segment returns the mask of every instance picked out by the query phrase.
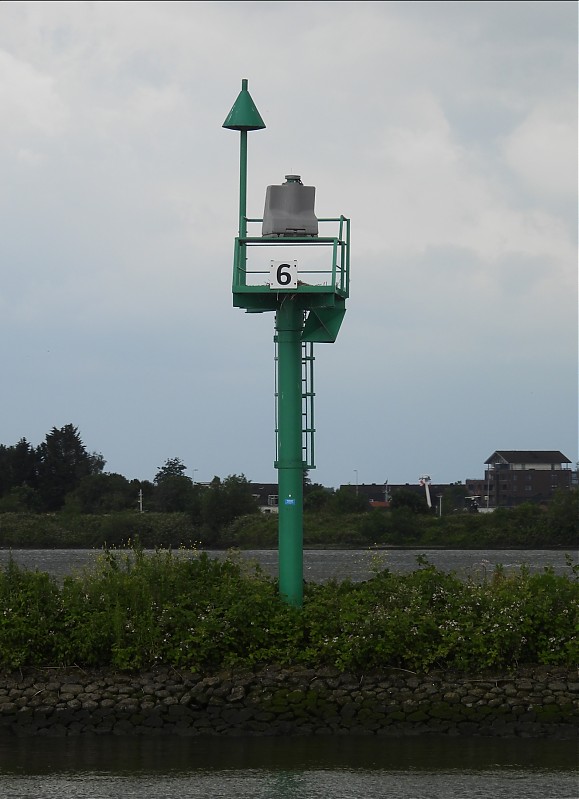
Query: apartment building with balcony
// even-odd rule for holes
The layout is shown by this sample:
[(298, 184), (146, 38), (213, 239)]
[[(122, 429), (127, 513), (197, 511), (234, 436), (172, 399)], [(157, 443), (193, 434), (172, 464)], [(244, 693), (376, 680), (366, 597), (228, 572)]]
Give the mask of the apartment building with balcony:
[(539, 504), (548, 502), (558, 490), (570, 490), (573, 484), (574, 473), (570, 466), (571, 462), (561, 451), (521, 450), (497, 450), (485, 462), (486, 469), (483, 480), (465, 480), (470, 494), (481, 496), (480, 507), (512, 507), (528, 502)]

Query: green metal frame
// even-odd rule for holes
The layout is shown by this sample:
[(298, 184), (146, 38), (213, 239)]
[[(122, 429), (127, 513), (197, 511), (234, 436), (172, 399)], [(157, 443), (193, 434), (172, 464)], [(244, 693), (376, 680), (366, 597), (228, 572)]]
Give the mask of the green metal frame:
[[(350, 236), (350, 220), (343, 216), (333, 218), (321, 218), (319, 223), (338, 223), (338, 236), (322, 237), (266, 237), (240, 236), (235, 239), (234, 250), (233, 281), (232, 286), (234, 307), (246, 308), (249, 312), (276, 311), (281, 301), (279, 295), (293, 294), (300, 307), (304, 309), (332, 307), (339, 304), (349, 296)], [(251, 247), (280, 247), (328, 247), (332, 248), (331, 263), (328, 269), (316, 270), (306, 270), (304, 274), (313, 275), (326, 275), (328, 279), (326, 285), (310, 285), (302, 284), (297, 288), (272, 288), (264, 282), (269, 272), (265, 270), (252, 270), (247, 267), (247, 250)], [(247, 279), (249, 275), (265, 277), (263, 284), (248, 284)], [(262, 223), (262, 219), (244, 217), (244, 223)]]
[[(350, 246), (350, 219), (341, 217), (319, 219), (320, 224), (331, 223), (338, 226), (337, 235), (312, 237), (261, 237), (242, 235), (235, 238), (233, 276), (233, 305), (252, 313), (275, 311), (276, 375), (276, 454), (275, 467), (278, 472), (278, 488), (279, 592), (286, 602), (299, 608), (303, 602), (303, 474), (305, 469), (314, 468), (314, 431), (313, 342), (335, 342), (345, 311), (345, 303), (349, 293)], [(267, 281), (270, 271), (263, 269), (247, 269), (248, 251), (251, 247), (262, 248), (327, 247), (331, 252), (331, 261), (326, 269), (300, 269), (299, 274), (302, 278), (309, 276), (324, 280), (324, 285), (312, 285), (301, 280), (296, 288), (271, 287)], [(240, 218), (240, 230), (246, 231), (249, 223), (261, 223), (262, 219), (244, 217)]]

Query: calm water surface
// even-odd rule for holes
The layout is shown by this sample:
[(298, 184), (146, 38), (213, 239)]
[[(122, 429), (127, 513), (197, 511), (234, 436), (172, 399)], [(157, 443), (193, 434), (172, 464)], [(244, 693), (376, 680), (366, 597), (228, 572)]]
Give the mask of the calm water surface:
[(577, 799), (576, 750), (572, 742), (517, 740), (425, 738), (403, 739), (342, 737), (315, 739), (194, 739), (82, 738), (74, 739), (0, 739), (0, 791), (3, 799), (108, 799), (126, 797), (172, 799), (225, 797), (239, 799), (468, 799), (487, 797), (517, 799)]
[[(417, 569), (417, 557), (424, 555), (430, 563), (445, 571), (455, 571), (461, 575), (472, 574), (480, 576), (491, 573), (497, 564), (504, 566), (507, 571), (517, 570), (524, 564), (534, 571), (540, 571), (546, 567), (553, 567), (559, 574), (570, 570), (566, 563), (566, 552), (559, 550), (412, 550), (408, 549), (366, 550), (305, 550), (304, 555), (304, 577), (306, 581), (321, 582), (331, 579), (360, 581), (368, 579), (378, 569), (388, 568), (394, 572), (409, 572)], [(94, 564), (101, 551), (72, 549), (38, 550), (0, 550), (0, 565), (5, 565), (12, 556), (17, 563), (29, 569), (45, 571), (59, 577), (79, 571)], [(273, 576), (277, 575), (278, 557), (276, 550), (250, 550), (234, 553), (240, 559), (259, 563), (265, 572)], [(227, 557), (230, 553), (219, 551), (208, 551), (211, 556), (219, 558)], [(191, 557), (191, 551), (173, 550), (176, 555), (182, 557)]]

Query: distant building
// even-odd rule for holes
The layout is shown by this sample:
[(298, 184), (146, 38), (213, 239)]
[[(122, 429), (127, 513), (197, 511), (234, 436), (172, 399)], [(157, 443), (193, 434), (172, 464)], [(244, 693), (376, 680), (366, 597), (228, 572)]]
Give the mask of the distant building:
[(354, 485), (350, 484), (340, 485), (340, 490), (346, 490), (356, 493), (357, 496), (364, 497), (372, 506), (385, 507), (389, 501), (390, 497), (388, 484), (364, 484)]
[[(252, 495), (256, 501), (261, 512), (267, 514), (279, 514), (279, 506), (278, 483), (260, 483), (250, 482)], [(324, 486), (323, 490), (333, 494), (333, 489), (325, 487)], [(305, 496), (306, 491), (303, 492)]]
[(252, 481), (251, 486), (252, 495), (256, 500), (260, 511), (267, 514), (279, 514), (278, 483), (253, 483)]
[(469, 497), (477, 502), (479, 509), (484, 509), (488, 506), (490, 506), (490, 502), (487, 503), (487, 485), (484, 478), (476, 479), (466, 479), (465, 484)]
[[(347, 484), (341, 485), (340, 489), (348, 490), (352, 492), (356, 492), (358, 496), (365, 497), (368, 501), (370, 506), (374, 508), (388, 508), (393, 494), (401, 490), (410, 491), (418, 495), (426, 501), (425, 488), (417, 481), (416, 483), (394, 484), (387, 483), (381, 484), (361, 484), (357, 485)], [(448, 490), (456, 487), (457, 484), (440, 484), (430, 483), (429, 485), (432, 507), (438, 512), (442, 495)], [(463, 509), (464, 503), (461, 498), (459, 509)]]
[[(475, 505), (480, 512), (498, 507), (513, 507), (526, 502), (541, 504), (549, 501), (558, 490), (568, 490), (578, 486), (578, 472), (570, 468), (571, 461), (559, 451), (529, 451), (497, 450), (486, 460), (484, 478), (466, 479), (464, 486), (460, 483), (439, 484), (430, 482), (429, 486), (432, 506), (439, 513), (442, 503), (454, 502), (453, 510), (472, 510)], [(424, 488), (417, 479), (416, 483), (392, 484), (388, 482), (356, 485), (351, 483), (339, 485), (341, 490), (346, 490), (366, 499), (372, 508), (388, 508), (393, 494), (400, 490), (412, 491), (426, 500)], [(251, 482), (251, 491), (262, 513), (278, 513), (278, 483), (255, 483)], [(461, 488), (466, 496), (462, 497)], [(449, 508), (443, 507), (445, 513)]]
[(539, 503), (548, 502), (558, 490), (570, 490), (573, 483), (574, 474), (570, 467), (571, 461), (559, 451), (535, 451), (500, 450), (494, 452), (485, 462), (486, 467), (484, 480), (466, 480), (466, 485), (471, 495), (476, 495), (480, 497), (479, 503), (481, 507), (513, 507), (526, 502)]

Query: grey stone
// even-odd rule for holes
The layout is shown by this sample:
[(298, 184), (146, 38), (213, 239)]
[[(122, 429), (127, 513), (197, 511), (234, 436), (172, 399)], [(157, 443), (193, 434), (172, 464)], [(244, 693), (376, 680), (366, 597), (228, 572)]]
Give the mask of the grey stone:
[(61, 694), (71, 694), (75, 695), (84, 692), (84, 687), (77, 683), (68, 683), (61, 686)]
[(144, 717), (143, 726), (148, 727), (146, 728), (153, 727), (162, 727), (164, 723), (162, 717), (156, 714), (151, 714)]

